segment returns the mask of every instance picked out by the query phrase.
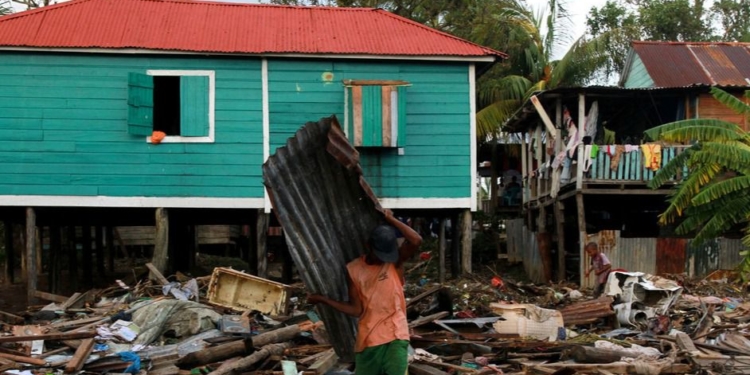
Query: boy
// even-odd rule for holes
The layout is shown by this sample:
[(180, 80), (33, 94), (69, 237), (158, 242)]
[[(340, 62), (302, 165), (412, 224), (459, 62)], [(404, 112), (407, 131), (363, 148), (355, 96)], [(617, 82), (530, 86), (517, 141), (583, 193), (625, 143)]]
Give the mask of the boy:
[(593, 296), (598, 297), (603, 293), (605, 284), (611, 268), (611, 263), (605, 254), (599, 251), (597, 243), (591, 242), (586, 245), (585, 250), (587, 254), (591, 257), (591, 267), (585, 273), (587, 278), (593, 270), (595, 273), (597, 285)]
[[(366, 254), (348, 264), (347, 269), (349, 296), (349, 302), (336, 301), (321, 295), (309, 295), (308, 303), (324, 303), (346, 314), (359, 318), (355, 351), (356, 375), (404, 375), (407, 370), (407, 351), (409, 343), (409, 334), (406, 316), (406, 305), (403, 291), (404, 277), (403, 262), (415, 254), (423, 239), (412, 228), (395, 218), (390, 210), (385, 210), (385, 220), (388, 225), (380, 225), (374, 229), (367, 244)], [(403, 234), (404, 241), (400, 248), (397, 243), (396, 230)]]

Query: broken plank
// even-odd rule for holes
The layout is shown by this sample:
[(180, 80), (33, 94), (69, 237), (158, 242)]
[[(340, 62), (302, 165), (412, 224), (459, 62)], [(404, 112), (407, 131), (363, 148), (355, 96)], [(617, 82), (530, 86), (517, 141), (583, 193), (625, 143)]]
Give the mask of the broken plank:
[(697, 348), (693, 342), (693, 341), (687, 334), (679, 331), (676, 335), (676, 343), (679, 348), (684, 351), (692, 355), (696, 355), (701, 353)]
[(416, 375), (448, 375), (448, 373), (425, 364), (415, 363), (409, 364), (409, 373)]
[(306, 366), (310, 364), (314, 363), (319, 359), (323, 357), (329, 355), (327, 354), (332, 353), (335, 351), (332, 349), (325, 351), (306, 357), (296, 361), (298, 364)]
[(421, 361), (417, 361), (417, 363), (424, 364), (441, 367), (454, 370), (457, 372), (468, 373), (475, 373), (476, 371), (475, 369), (454, 365), (446, 363), (436, 362), (423, 361), (419, 360)]
[(329, 370), (338, 362), (338, 357), (334, 351), (330, 351), (320, 358), (315, 362), (307, 369), (310, 371), (315, 371), (319, 375), (325, 374)]
[(407, 302), (406, 307), (408, 308), (414, 304), (427, 297), (428, 297), (444, 288), (442, 286), (438, 285), (422, 293), (411, 299)]
[(91, 331), (83, 331), (81, 332), (74, 332), (58, 333), (38, 335), (28, 336), (6, 336), (0, 337), (0, 343), (8, 343), (29, 341), (46, 340), (66, 340), (87, 338), (91, 338), (95, 336), (97, 332)]
[(26, 356), (16, 355), (4, 353), (0, 353), (0, 357), (16, 362), (23, 363), (40, 366), (44, 366), (48, 363), (45, 360)]
[(149, 270), (151, 272), (150, 276), (153, 280), (154, 279), (160, 283), (161, 285), (165, 285), (169, 284), (169, 282), (165, 276), (151, 263), (146, 263), (146, 266)]
[[(574, 370), (580, 372), (595, 372), (602, 368), (615, 374), (633, 374), (637, 373), (635, 365), (622, 362), (605, 364), (582, 364), (566, 362), (559, 362), (557, 363), (548, 363), (543, 365), (535, 366), (553, 370), (568, 369)], [(692, 366), (685, 364), (675, 364), (662, 368), (660, 374), (682, 374), (691, 373)]]
[(96, 317), (68, 321), (58, 322), (50, 324), (52, 328), (63, 330), (61, 329), (73, 327), (80, 326), (101, 321), (103, 318), (98, 316)]
[(34, 292), (35, 296), (41, 299), (57, 303), (63, 303), (67, 301), (68, 297), (63, 296), (45, 292), (39, 291), (38, 290)]
[(78, 292), (76, 292), (64, 301), (61, 306), (62, 310), (66, 310), (70, 308), (74, 305), (82, 298), (83, 294)]
[(148, 375), (175, 375), (179, 374), (180, 369), (176, 366), (175, 365), (171, 365), (166, 367), (150, 370), (148, 371)]
[(0, 311), (0, 321), (2, 321), (11, 324), (24, 324), (25, 320), (24, 318), (17, 315), (2, 311)]
[(409, 328), (412, 328), (419, 327), (419, 326), (433, 322), (433, 321), (441, 319), (449, 315), (449, 311), (443, 311), (427, 316), (418, 318), (407, 324)]
[(65, 367), (65, 372), (70, 373), (79, 372), (82, 368), (85, 362), (88, 358), (92, 351), (95, 342), (93, 338), (89, 338), (82, 341), (81, 344), (76, 351), (72, 359), (68, 363)]

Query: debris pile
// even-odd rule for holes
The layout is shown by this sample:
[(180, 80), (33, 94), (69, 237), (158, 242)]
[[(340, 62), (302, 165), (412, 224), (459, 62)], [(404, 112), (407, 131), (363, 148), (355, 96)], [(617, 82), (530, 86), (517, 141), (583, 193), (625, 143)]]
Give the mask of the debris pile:
[[(410, 374), (684, 374), (750, 374), (750, 342), (747, 329), (750, 318), (750, 303), (739, 297), (743, 291), (726, 289), (726, 280), (691, 283), (636, 273), (612, 272), (602, 297), (596, 298), (565, 285), (534, 286), (503, 280), (502, 284), (487, 282), (491, 289), (466, 280), (457, 280), (450, 284), (407, 285), (410, 337)], [(352, 374), (355, 364), (339, 359), (316, 309), (300, 302), (304, 291), (227, 268), (217, 267), (211, 276), (170, 281), (149, 265), (152, 280), (130, 286), (120, 281), (111, 288), (66, 296), (38, 293), (51, 304), (32, 307), (24, 314), (3, 313), (0, 337), (0, 372), (23, 375), (42, 373), (119, 373), (167, 375), (188, 374)], [(700, 288), (726, 290), (722, 296), (686, 294)], [(488, 303), (476, 290), (493, 291), (481, 295), (499, 297)]]

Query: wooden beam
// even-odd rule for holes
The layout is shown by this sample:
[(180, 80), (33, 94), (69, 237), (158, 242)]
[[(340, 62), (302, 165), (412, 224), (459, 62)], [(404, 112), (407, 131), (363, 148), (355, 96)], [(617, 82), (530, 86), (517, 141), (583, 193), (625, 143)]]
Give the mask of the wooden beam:
[(658, 190), (646, 189), (605, 189), (587, 188), (582, 190), (582, 194), (593, 195), (619, 195), (623, 194), (632, 195), (664, 195), (669, 194), (672, 190), (662, 189)]
[(13, 284), (14, 280), (14, 275), (15, 253), (13, 243), (13, 226), (10, 220), (3, 221), (4, 231), (4, 245), (6, 257), (4, 272), (4, 280), (7, 285)]
[[(169, 261), (169, 214), (167, 208), (157, 208), (155, 211), (155, 225), (156, 229), (154, 249), (151, 263), (162, 275), (167, 269)], [(155, 277), (152, 273), (149, 277), (153, 279)]]
[(36, 228), (36, 214), (34, 209), (29, 206), (26, 210), (26, 264), (27, 270), (26, 274), (27, 278), (27, 300), (30, 305), (33, 302), (35, 297), (35, 293), (37, 289), (37, 261)]
[(466, 209), (460, 214), (461, 218), (460, 220), (461, 240), (461, 269), (462, 273), (468, 274), (472, 273), (472, 214), (470, 210)]
[(4, 336), (0, 337), (0, 343), (10, 343), (31, 341), (44, 340), (44, 341), (51, 340), (65, 340), (87, 338), (92, 338), (96, 335), (96, 331), (79, 331), (81, 332), (76, 332), (54, 333), (38, 335), (24, 336)]
[(267, 235), (270, 218), (269, 214), (265, 213), (264, 210), (258, 210), (256, 224), (256, 239), (255, 237), (257, 256), (257, 268), (258, 272), (257, 276), (264, 278), (268, 278), (267, 243)]
[(579, 249), (580, 263), (579, 268), (580, 276), (579, 285), (583, 287), (585, 279), (584, 280), (585, 266), (587, 263), (586, 255), (584, 250), (586, 243), (586, 225), (584, 205), (583, 194), (577, 194), (576, 197), (577, 211), (579, 234)]
[(88, 338), (90, 339), (83, 340), (81, 344), (77, 349), (73, 357), (67, 364), (65, 367), (65, 373), (75, 373), (80, 371), (91, 353), (93, 349), (95, 342), (93, 338)]
[(558, 201), (553, 203), (553, 211), (555, 219), (556, 228), (558, 264), (557, 277), (558, 282), (566, 280), (566, 264), (564, 218), (564, 212), (563, 214), (564, 204)]
[(524, 205), (527, 201), (527, 196), (525, 192), (528, 185), (527, 181), (529, 174), (527, 164), (527, 154), (526, 133), (521, 133), (521, 150), (522, 178), (520, 182), (522, 187), (522, 202)]
[(447, 244), (446, 233), (447, 219), (444, 217), (440, 219), (438, 238), (438, 280), (441, 284), (445, 282), (446, 278), (446, 267), (445, 263), (446, 259), (446, 252)]
[(442, 319), (448, 316), (450, 312), (442, 311), (428, 316), (420, 317), (408, 323), (408, 327), (411, 328), (419, 327), (419, 326), (430, 323), (436, 320)]
[(158, 281), (161, 285), (165, 285), (169, 284), (169, 282), (167, 278), (151, 263), (146, 263), (146, 267), (150, 272), (149, 277), (153, 280)]
[(67, 301), (68, 297), (63, 296), (50, 293), (43, 292), (38, 290), (34, 292), (35, 297), (41, 298), (41, 299), (58, 303), (63, 303)]
[(547, 133), (548, 139), (555, 138), (556, 136), (556, 132), (555, 127), (540, 102), (536, 95), (532, 95), (530, 99), (532, 103), (537, 111), (542, 121), (547, 129)]
[(339, 358), (334, 351), (330, 351), (319, 359), (308, 368), (308, 371), (315, 371), (316, 374), (321, 375), (327, 372), (337, 364)]

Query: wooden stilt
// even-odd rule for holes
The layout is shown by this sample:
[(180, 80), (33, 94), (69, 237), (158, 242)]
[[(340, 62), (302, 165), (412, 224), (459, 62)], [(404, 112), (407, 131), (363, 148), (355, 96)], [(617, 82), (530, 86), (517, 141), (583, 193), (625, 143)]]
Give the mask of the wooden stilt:
[(440, 283), (444, 283), (446, 279), (446, 249), (447, 245), (446, 232), (447, 219), (444, 217), (440, 219), (439, 232), (438, 236), (439, 240), (438, 247), (438, 278)]
[(51, 293), (58, 293), (60, 289), (59, 283), (60, 281), (60, 261), (62, 253), (61, 240), (61, 232), (60, 227), (55, 225), (48, 228), (50, 233), (49, 237), (50, 241), (49, 254), (49, 288)]
[(3, 221), (4, 229), (4, 244), (6, 256), (6, 260), (4, 273), (4, 277), (5, 283), (9, 285), (14, 283), (15, 260), (15, 256), (13, 236), (14, 233), (13, 226), (10, 220)]
[(103, 277), (106, 273), (105, 269), (104, 240), (104, 228), (101, 226), (95, 226), (95, 250), (97, 266), (97, 270), (98, 276)]
[(553, 207), (556, 227), (557, 245), (558, 264), (557, 273), (557, 282), (566, 280), (566, 258), (565, 241), (564, 218), (564, 204), (561, 202), (554, 202)]
[[(165, 208), (157, 208), (155, 212), (155, 219), (156, 229), (154, 249), (153, 255), (151, 263), (155, 266), (157, 270), (163, 274), (166, 272), (169, 255), (169, 219), (168, 210)], [(151, 279), (155, 275), (150, 275)]]
[(460, 251), (461, 247), (461, 228), (460, 221), (461, 215), (457, 213), (451, 216), (452, 229), (451, 248), (451, 274), (453, 278), (458, 278), (461, 274), (461, 255)]
[(85, 286), (89, 288), (93, 286), (93, 264), (92, 260), (93, 256), (92, 251), (92, 243), (91, 226), (85, 225), (82, 228), (82, 235), (81, 239), (82, 243), (82, 254), (83, 272), (84, 282)]
[(256, 233), (257, 265), (257, 269), (258, 271), (257, 276), (264, 278), (268, 278), (267, 249), (267, 235), (270, 218), (269, 214), (265, 213), (264, 210), (258, 210), (256, 225)]
[(27, 301), (30, 305), (35, 299), (35, 293), (37, 290), (37, 261), (36, 228), (36, 214), (34, 209), (29, 206), (26, 210), (26, 259), (27, 271), (26, 275), (27, 279)]
[(586, 235), (586, 225), (584, 203), (583, 198), (583, 194), (579, 192), (576, 196), (577, 210), (578, 219), (579, 237), (579, 250), (580, 258), (579, 273), (580, 277), (579, 281), (579, 285), (583, 286), (585, 281), (584, 276), (587, 258), (584, 249), (585, 249)]
[(552, 263), (551, 246), (550, 235), (547, 230), (546, 216), (547, 216), (545, 205), (540, 205), (538, 212), (538, 219), (537, 223), (538, 227), (537, 238), (538, 248), (542, 262), (544, 279), (548, 281), (552, 280)]
[(116, 251), (114, 243), (114, 234), (112, 226), (105, 226), (105, 247), (107, 251), (108, 255), (108, 268), (110, 272), (115, 272), (115, 265)]
[(78, 290), (78, 255), (76, 230), (76, 226), (67, 226), (68, 234), (68, 263), (69, 277), (70, 283), (72, 290)]
[(461, 233), (461, 269), (462, 273), (469, 274), (472, 272), (472, 216), (471, 211), (467, 209), (461, 213), (460, 227)]

